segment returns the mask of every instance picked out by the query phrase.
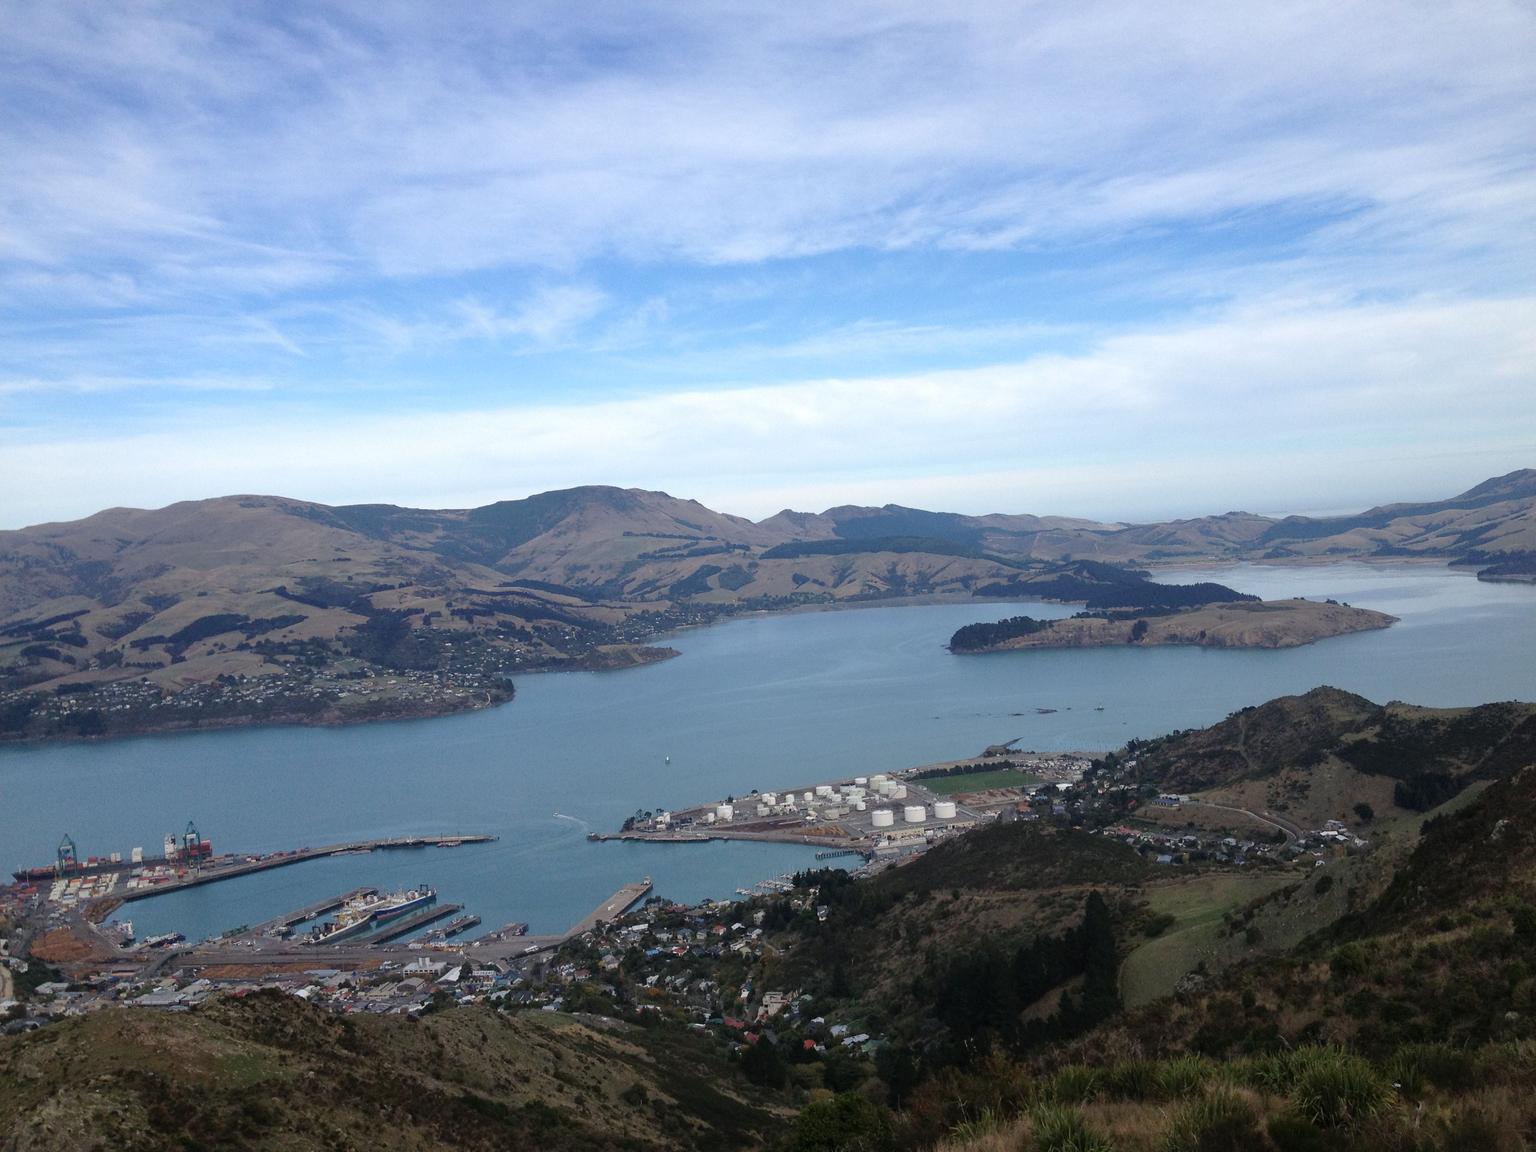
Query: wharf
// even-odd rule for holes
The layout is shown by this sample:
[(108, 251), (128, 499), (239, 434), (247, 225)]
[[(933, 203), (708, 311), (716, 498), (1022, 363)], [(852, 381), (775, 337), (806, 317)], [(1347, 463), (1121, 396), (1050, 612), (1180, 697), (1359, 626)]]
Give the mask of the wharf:
[[(167, 968), (196, 968), (234, 963), (285, 969), (305, 965), (313, 967), (321, 956), (329, 967), (368, 966), (410, 955), (415, 946), (391, 941), (434, 920), (460, 910), (461, 906), (450, 904), (431, 909), (417, 917), (387, 927), (388, 941), (379, 935), (325, 946), (267, 939), (251, 940), (247, 937), (235, 942), (207, 942), (187, 948), (168, 950), (152, 962), (155, 974)], [(599, 920), (610, 920), (626, 912), (652, 891), (652, 881), (648, 878), (624, 886), (562, 934), (537, 936), (517, 935), (501, 936), (526, 925), (511, 923), (497, 933), (457, 946), (465, 956), (475, 961), (514, 960), (553, 949), (572, 938), (592, 929)]]
[[(225, 863), (216, 862), (191, 868), (175, 879), (138, 888), (118, 888), (105, 900), (96, 902), (91, 909), (101, 914), (89, 916), (93, 921), (101, 919), (118, 905), (192, 887), (331, 856), (386, 850), (435, 847), (456, 847), (460, 845), (495, 841), (497, 836), (480, 834), (466, 835), (449, 835), (400, 837), (353, 841), (255, 857), (224, 857)], [(152, 867), (165, 862), (151, 860), (138, 867)]]
[(239, 936), (243, 938), (275, 935), (291, 930), (298, 925), (338, 909), (351, 900), (377, 894), (377, 889), (373, 887), (361, 887), (356, 889), (319, 901), (241, 932)]
[(652, 880), (648, 877), (641, 881), (623, 886), (611, 897), (574, 924), (564, 934), (544, 936), (518, 936), (507, 939), (482, 938), (466, 945), (465, 952), (484, 959), (510, 959), (552, 949), (570, 939), (592, 930), (599, 921), (611, 920), (623, 914), (646, 897), (652, 889)]
[(419, 928), (462, 911), (463, 905), (451, 903), (428, 908), (397, 921), (388, 923), (366, 938), (369, 943), (382, 944), (404, 937)]

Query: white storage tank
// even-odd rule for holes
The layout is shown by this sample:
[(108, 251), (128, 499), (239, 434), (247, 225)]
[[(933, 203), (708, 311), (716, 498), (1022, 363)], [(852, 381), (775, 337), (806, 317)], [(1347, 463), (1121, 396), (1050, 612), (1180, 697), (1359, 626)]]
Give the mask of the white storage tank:
[(884, 774), (875, 774), (869, 778), (869, 785), (877, 789), (888, 781), (888, 776)]
[(903, 784), (897, 784), (894, 788), (891, 794), (891, 798), (896, 799), (905, 799), (908, 793), (907, 786)]
[(916, 824), (925, 822), (926, 818), (926, 808), (922, 805), (908, 805), (903, 808), (904, 821), (909, 824)]
[(762, 794), (761, 799), (763, 804), (771, 807), (777, 804), (777, 794), (772, 792)]
[(821, 785), (815, 787), (815, 792), (816, 796), (825, 798), (833, 795), (833, 788), (829, 785)]
[(803, 803), (810, 804), (813, 800), (813, 793), (807, 790), (803, 795)]
[(757, 817), (765, 817), (769, 815), (770, 810), (767, 804), (759, 803), (755, 809)]
[(871, 817), (872, 826), (877, 828), (882, 827), (891, 827), (894, 823), (894, 814), (893, 810), (883, 808), (874, 810)]
[(889, 797), (894, 795), (897, 785), (889, 780), (886, 780), (879, 783), (877, 790), (880, 795), (884, 797)]
[(933, 807), (934, 816), (938, 819), (952, 819), (956, 817), (957, 813), (957, 804), (953, 801), (936, 801)]
[(861, 799), (856, 801), (854, 806), (856, 811), (861, 812), (866, 811), (867, 805), (864, 800)]
[(732, 821), (734, 814), (734, 806), (731, 804), (719, 804), (716, 809), (716, 816), (719, 821)]
[(867, 778), (863, 776), (858, 776), (853, 779), (853, 784), (857, 786), (865, 786), (868, 782)]

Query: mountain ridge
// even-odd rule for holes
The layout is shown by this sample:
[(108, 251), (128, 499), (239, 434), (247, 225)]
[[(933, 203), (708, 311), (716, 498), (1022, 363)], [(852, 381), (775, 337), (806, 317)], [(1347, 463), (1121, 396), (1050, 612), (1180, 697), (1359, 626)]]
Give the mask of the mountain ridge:
[[(973, 516), (905, 507), (838, 505), (816, 514), (784, 510), (757, 523), (661, 492), (592, 484), (466, 509), (418, 509), (386, 504), (329, 505), (285, 496), (238, 494), (147, 509), (111, 508), (82, 519), (0, 531), (0, 737), (43, 731), (58, 736), (107, 734), (98, 725), (216, 683), (266, 718), (305, 721), (417, 715), (493, 704), (510, 696), (507, 675), (546, 668), (618, 668), (672, 654), (647, 642), (675, 627), (708, 622), (731, 612), (935, 597), (957, 603), (983, 596), (1081, 601), (1060, 575), (1068, 566), (1414, 557), (1482, 565), (1488, 579), (1536, 579), (1536, 469), (1493, 478), (1438, 504), (1385, 505), (1350, 518), (1277, 520), (1246, 513), (1137, 525), (997, 513)], [(195, 714), (213, 723), (228, 699)], [(94, 700), (107, 687), (119, 698)]]

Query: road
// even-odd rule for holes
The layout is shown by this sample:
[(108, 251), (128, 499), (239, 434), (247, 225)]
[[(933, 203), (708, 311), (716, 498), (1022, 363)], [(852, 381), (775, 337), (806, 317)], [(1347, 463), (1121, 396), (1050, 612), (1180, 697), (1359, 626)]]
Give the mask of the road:
[(13, 980), (9, 969), (5, 964), (0, 964), (0, 1001), (15, 999)]
[(1192, 799), (1185, 802), (1192, 806), (1199, 806), (1244, 815), (1254, 821), (1276, 829), (1284, 835), (1287, 844), (1293, 843), (1300, 838), (1301, 832), (1300, 828), (1284, 818), (1269, 813), (1261, 814), (1245, 809)]

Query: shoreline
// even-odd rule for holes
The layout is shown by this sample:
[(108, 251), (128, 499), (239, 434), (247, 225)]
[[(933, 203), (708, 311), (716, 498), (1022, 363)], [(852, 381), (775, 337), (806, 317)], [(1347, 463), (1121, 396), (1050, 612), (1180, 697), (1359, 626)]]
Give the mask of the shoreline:
[[(523, 675), (590, 672), (612, 672), (645, 667), (684, 655), (664, 644), (667, 639), (699, 629), (750, 618), (865, 609), (954, 605), (993, 605), (1039, 603), (1069, 605), (1080, 602), (1039, 598), (1015, 599), (944, 593), (926, 593), (879, 598), (797, 604), (780, 608), (758, 608), (732, 612), (730, 605), (718, 605), (721, 614), (715, 619), (670, 629), (653, 637), (662, 643), (625, 645), (626, 659), (616, 659), (618, 651), (569, 662), (570, 666), (553, 665), (524, 670)], [(222, 717), (200, 722), (177, 721), (103, 734), (54, 733), (45, 735), (0, 737), (0, 752), (8, 748), (40, 748), (54, 745), (93, 744), (151, 736), (164, 736), (254, 728), (338, 728), (371, 723), (435, 719), (498, 707), (516, 697), (513, 691), (504, 699), (485, 702), (474, 700), (420, 701), (417, 706), (382, 715), (350, 716), (329, 711), (316, 718), (299, 713), (267, 718)], [(1270, 567), (1324, 567), (1343, 563), (1436, 565), (1457, 571), (1446, 559), (1435, 557), (1340, 557), (1332, 558), (1182, 560), (1144, 565), (1158, 572), (1195, 571), (1252, 564)], [(1014, 649), (991, 647), (962, 653), (979, 655)], [(1092, 645), (1062, 644), (1052, 648), (1114, 646), (1108, 642)], [(1238, 646), (1185, 643), (1179, 646), (1232, 647)], [(1177, 646), (1164, 642), (1147, 646)]]

